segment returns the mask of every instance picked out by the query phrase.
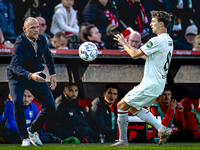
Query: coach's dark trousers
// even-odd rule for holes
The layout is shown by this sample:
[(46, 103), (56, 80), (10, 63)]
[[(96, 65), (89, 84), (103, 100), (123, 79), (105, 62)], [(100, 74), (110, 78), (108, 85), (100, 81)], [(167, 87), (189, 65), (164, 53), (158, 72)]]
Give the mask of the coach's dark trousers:
[(38, 99), (39, 103), (43, 104), (42, 105), (42, 108), (36, 119), (33, 121), (30, 127), (30, 130), (32, 133), (41, 129), (45, 123), (49, 118), (55, 111), (55, 104), (53, 96), (50, 89), (45, 81), (45, 83), (34, 82), (36, 81), (25, 79), (18, 79), (16, 80), (8, 80), (11, 97), (12, 97), (14, 112), (15, 119), (18, 131), (20, 135), (22, 140), (26, 138), (28, 138), (28, 134), (27, 129), (25, 116), (24, 112), (23, 99), (24, 90), (27, 89), (34, 95), (34, 97)]

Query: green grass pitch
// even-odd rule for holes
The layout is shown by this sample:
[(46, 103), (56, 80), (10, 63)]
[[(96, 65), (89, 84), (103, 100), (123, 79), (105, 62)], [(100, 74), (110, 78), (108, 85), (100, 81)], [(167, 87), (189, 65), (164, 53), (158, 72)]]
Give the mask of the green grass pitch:
[(0, 150), (200, 150), (200, 142), (194, 142), (192, 143), (165, 143), (165, 144), (160, 146), (155, 143), (130, 143), (130, 145), (128, 146), (113, 147), (109, 146), (113, 143), (105, 143), (103, 144), (99, 143), (81, 144), (44, 144), (44, 146), (38, 147), (33, 146), (33, 145), (29, 147), (21, 147), (21, 144), (0, 144)]

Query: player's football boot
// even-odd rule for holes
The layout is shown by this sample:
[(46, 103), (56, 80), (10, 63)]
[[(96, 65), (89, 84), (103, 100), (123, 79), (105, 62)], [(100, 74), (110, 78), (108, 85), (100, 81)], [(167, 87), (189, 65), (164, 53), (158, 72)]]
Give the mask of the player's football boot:
[(39, 136), (40, 135), (36, 132), (32, 133), (29, 131), (29, 128), (27, 128), (29, 136), (30, 141), (33, 145), (38, 146), (43, 146), (43, 144), (40, 139)]
[(167, 127), (165, 127), (164, 131), (163, 131), (159, 133), (160, 138), (158, 144), (158, 145), (162, 145), (163, 143), (167, 141), (167, 140), (172, 133), (172, 129)]
[(116, 140), (118, 141), (110, 146), (128, 146), (129, 145), (128, 141)]
[(30, 139), (28, 138), (22, 140), (22, 145), (20, 146), (30, 146)]

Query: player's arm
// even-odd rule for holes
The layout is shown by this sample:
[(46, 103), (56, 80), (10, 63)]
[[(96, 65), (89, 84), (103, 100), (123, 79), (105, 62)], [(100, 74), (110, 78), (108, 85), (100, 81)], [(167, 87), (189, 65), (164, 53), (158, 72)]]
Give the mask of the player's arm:
[(143, 52), (139, 49), (137, 49), (131, 46), (126, 42), (126, 44), (125, 42), (123, 46), (125, 51), (134, 59), (141, 58), (146, 59), (146, 57)]
[(134, 59), (141, 58), (146, 59), (146, 57), (143, 52), (139, 49), (137, 49), (133, 47), (130, 46), (126, 41), (126, 40), (122, 34), (118, 34), (114, 36), (117, 37), (113, 39), (119, 42), (118, 44), (122, 46), (123, 46), (124, 50)]

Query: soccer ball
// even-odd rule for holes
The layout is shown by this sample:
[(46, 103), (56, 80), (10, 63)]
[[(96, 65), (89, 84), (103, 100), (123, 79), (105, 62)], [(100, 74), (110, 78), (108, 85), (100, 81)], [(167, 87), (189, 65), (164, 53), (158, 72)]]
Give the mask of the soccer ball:
[(89, 62), (94, 60), (96, 58), (98, 54), (98, 50), (95, 44), (91, 42), (85, 42), (81, 44), (79, 48), (79, 57), (85, 61)]

